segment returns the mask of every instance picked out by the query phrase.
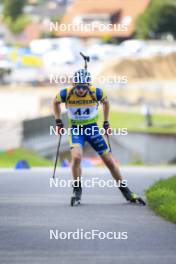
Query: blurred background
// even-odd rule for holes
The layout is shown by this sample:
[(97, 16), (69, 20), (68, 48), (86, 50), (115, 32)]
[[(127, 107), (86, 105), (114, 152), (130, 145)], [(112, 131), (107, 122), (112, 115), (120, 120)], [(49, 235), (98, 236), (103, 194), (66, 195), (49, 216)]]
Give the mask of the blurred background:
[[(143, 165), (170, 164), (176, 164), (176, 8), (175, 0), (110, 0), (106, 1), (92, 0), (0, 0), (0, 167), (15, 167), (18, 160), (26, 160), (30, 166), (52, 166), (56, 151), (58, 137), (50, 134), (50, 125), (54, 125), (52, 101), (60, 89), (69, 85), (70, 77), (77, 70), (84, 66), (79, 54), (81, 50), (91, 57), (89, 68), (93, 78), (94, 84), (105, 89), (111, 103), (111, 112), (110, 119), (112, 127), (117, 129), (128, 128), (128, 136), (118, 135), (110, 138), (114, 155), (121, 164)], [(101, 161), (94, 151), (86, 144), (83, 165), (86, 166), (102, 166)], [(62, 139), (60, 161), (60, 166), (69, 166), (70, 159), (68, 137), (64, 135)], [(102, 25), (106, 26), (110, 24), (114, 25), (113, 30), (99, 30)], [(80, 26), (91, 25), (94, 30), (82, 30)], [(63, 120), (67, 126), (67, 118), (63, 106)], [(102, 123), (102, 114), (100, 110), (100, 126)], [(68, 25), (78, 25), (76, 29)], [(65, 25), (62, 29), (59, 25)]]

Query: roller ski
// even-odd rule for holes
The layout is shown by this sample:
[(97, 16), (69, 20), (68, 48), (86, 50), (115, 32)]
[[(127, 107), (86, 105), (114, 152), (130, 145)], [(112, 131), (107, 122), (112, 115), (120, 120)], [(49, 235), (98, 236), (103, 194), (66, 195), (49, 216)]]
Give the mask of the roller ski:
[(74, 185), (73, 190), (73, 196), (71, 198), (71, 206), (78, 205), (80, 205), (81, 201), (82, 191), (82, 187), (81, 186), (75, 187)]
[(144, 200), (135, 193), (133, 192), (131, 192), (131, 197), (130, 202), (133, 203), (139, 204), (145, 206), (146, 204)]
[(133, 204), (139, 204), (145, 206), (146, 204), (144, 200), (134, 192), (131, 192), (129, 188), (122, 185), (119, 188), (122, 194), (125, 198), (128, 201)]

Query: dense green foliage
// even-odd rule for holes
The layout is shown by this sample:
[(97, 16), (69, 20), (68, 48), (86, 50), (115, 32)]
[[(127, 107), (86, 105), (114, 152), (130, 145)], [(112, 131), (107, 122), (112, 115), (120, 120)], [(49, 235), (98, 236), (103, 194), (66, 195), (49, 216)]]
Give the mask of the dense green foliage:
[(166, 219), (176, 223), (176, 176), (175, 176), (165, 180), (160, 180), (156, 183), (146, 192), (149, 206), (158, 214), (165, 218)]
[(16, 21), (17, 18), (23, 14), (23, 9), (26, 3), (26, 0), (4, 0), (4, 7), (3, 11), (4, 17), (10, 17), (12, 21)]
[(139, 17), (137, 21), (136, 36), (139, 38), (147, 39), (150, 38), (160, 38), (162, 34), (167, 34), (169, 33), (176, 37), (176, 1), (174, 0), (152, 0), (147, 8), (144, 13), (140, 16)]
[(23, 13), (23, 9), (26, 3), (26, 0), (3, 0), (3, 14), (4, 20), (6, 24), (12, 33), (17, 34), (21, 33), (25, 28), (29, 22), (29, 20)]

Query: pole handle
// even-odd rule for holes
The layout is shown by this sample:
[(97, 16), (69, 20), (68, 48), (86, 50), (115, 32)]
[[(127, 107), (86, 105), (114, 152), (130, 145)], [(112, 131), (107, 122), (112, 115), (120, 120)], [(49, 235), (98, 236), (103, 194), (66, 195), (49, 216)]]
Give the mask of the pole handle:
[(83, 57), (85, 64), (85, 66), (84, 66), (87, 71), (87, 62), (91, 61), (90, 60), (90, 57), (85, 55), (81, 52), (80, 51), (80, 55)]

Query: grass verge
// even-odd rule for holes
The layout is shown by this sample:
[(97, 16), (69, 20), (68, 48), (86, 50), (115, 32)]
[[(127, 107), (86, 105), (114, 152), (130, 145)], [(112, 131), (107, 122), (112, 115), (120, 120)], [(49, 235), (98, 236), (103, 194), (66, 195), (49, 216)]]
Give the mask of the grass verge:
[(36, 166), (52, 166), (53, 164), (53, 162), (47, 159), (43, 158), (39, 155), (33, 151), (22, 148), (17, 148), (19, 149), (14, 149), (9, 151), (3, 152), (0, 153), (0, 167), (3, 168), (14, 168), (18, 160), (27, 160), (29, 163), (31, 167)]
[[(130, 131), (148, 132), (151, 133), (176, 133), (176, 119), (174, 115), (164, 114), (153, 114), (153, 126), (151, 127), (147, 127), (145, 123), (145, 119), (143, 115), (143, 114), (135, 112), (129, 112), (111, 111), (110, 114), (110, 122), (112, 127), (115, 128), (127, 128), (129, 132)], [(100, 112), (99, 124), (102, 126), (103, 119), (102, 112)]]
[(170, 221), (174, 223), (176, 223), (176, 175), (172, 177), (164, 180), (160, 180), (157, 182), (151, 187), (146, 191), (146, 194), (149, 206), (159, 215)]

